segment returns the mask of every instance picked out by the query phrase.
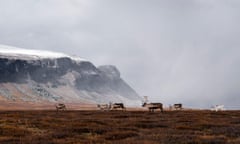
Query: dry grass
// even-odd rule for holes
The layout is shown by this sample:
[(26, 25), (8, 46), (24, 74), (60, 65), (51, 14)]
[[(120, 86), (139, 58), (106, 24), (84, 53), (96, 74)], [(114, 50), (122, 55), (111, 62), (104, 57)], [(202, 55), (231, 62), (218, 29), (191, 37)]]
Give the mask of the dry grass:
[(57, 113), (54, 111), (0, 111), (0, 143), (3, 144), (41, 144), (84, 143), (94, 144), (97, 143), (133, 144), (137, 143), (142, 144), (156, 144), (160, 143), (167, 144), (216, 144), (220, 144), (231, 143), (235, 144), (240, 143), (240, 111), (226, 111), (222, 112), (200, 111), (169, 111), (162, 114), (159, 112), (151, 113), (144, 111), (112, 111), (108, 112), (94, 111), (68, 111)]

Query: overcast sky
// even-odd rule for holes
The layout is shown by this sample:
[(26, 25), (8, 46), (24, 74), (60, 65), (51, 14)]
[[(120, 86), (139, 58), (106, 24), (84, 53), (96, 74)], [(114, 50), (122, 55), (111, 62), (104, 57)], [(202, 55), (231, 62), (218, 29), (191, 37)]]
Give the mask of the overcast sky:
[(97, 66), (107, 64), (116, 65), (121, 72), (122, 77), (141, 95), (148, 95), (150, 100), (163, 102), (165, 106), (175, 103), (182, 103), (186, 106), (208, 108), (212, 105), (219, 104), (223, 104), (230, 108), (240, 108), (240, 0), (0, 0), (0, 43), (13, 46), (32, 49), (42, 49), (62, 52), (82, 57), (91, 61)]

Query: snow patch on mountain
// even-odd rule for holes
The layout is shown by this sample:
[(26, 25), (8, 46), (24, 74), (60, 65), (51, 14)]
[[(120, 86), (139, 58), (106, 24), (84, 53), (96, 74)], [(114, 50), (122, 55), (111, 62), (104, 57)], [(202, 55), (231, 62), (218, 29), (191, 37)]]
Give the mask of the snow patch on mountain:
[(0, 44), (0, 57), (5, 57), (15, 59), (22, 59), (26, 60), (33, 59), (53, 59), (66, 57), (78, 62), (83, 61), (88, 61), (84, 59), (76, 56), (72, 56), (65, 54), (57, 52), (48, 51), (44, 50), (40, 50), (26, 49), (14, 47)]

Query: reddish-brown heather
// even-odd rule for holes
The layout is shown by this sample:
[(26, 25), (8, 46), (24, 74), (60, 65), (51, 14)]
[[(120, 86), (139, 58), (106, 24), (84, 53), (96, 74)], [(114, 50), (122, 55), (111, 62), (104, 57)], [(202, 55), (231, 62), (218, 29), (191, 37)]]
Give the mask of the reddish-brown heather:
[(236, 144), (240, 143), (240, 111), (223, 111), (219, 112), (205, 111), (167, 111), (163, 113), (158, 112), (136, 111), (107, 111), (103, 112), (94, 110), (90, 111), (63, 111), (56, 113), (56, 111), (38, 110), (34, 111), (0, 111), (0, 144), (16, 144), (20, 143), (25, 144), (59, 144), (76, 143), (83, 144), (87, 143), (91, 144), (100, 143), (111, 144), (109, 143), (120, 144), (124, 143), (127, 144), (161, 144), (188, 144), (192, 143), (201, 144), (223, 144), (227, 143), (232, 144)]

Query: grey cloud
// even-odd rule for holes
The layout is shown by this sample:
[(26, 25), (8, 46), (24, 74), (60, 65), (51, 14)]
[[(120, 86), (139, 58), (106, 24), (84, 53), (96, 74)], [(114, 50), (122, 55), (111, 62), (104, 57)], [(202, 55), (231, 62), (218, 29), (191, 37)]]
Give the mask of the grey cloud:
[(45, 49), (64, 52), (77, 55), (90, 60), (96, 65), (109, 64), (115, 65), (120, 69), (122, 76), (141, 95), (149, 95), (151, 101), (162, 101), (166, 106), (171, 103), (181, 102), (188, 106), (201, 107), (208, 107), (214, 104), (224, 104), (230, 107), (240, 107), (236, 101), (240, 101), (240, 79), (238, 75), (240, 72), (240, 57), (239, 53), (240, 39), (240, 2), (237, 0), (181, 0), (153, 0), (149, 1), (143, 0), (123, 0), (119, 1), (113, 0), (70, 0), (66, 1), (62, 0), (53, 0), (49, 1), (41, 0), (37, 1), (29, 0), (22, 0), (21, 2), (16, 0), (2, 0), (0, 3), (0, 43), (27, 48)]

